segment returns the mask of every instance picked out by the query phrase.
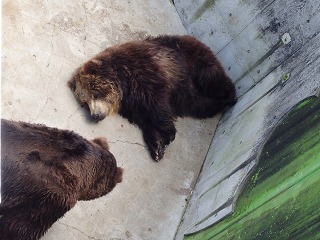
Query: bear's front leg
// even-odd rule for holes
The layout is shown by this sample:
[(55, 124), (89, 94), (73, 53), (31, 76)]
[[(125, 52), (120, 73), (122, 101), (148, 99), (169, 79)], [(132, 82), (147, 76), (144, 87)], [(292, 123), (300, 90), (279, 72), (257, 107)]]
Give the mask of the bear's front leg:
[(147, 146), (153, 160), (154, 159), (155, 161), (159, 161), (163, 158), (166, 146), (166, 145), (162, 138), (160, 133), (155, 129), (151, 127), (146, 127), (142, 129), (143, 133), (144, 140), (147, 145)]
[(167, 121), (165, 121), (158, 123), (156, 124), (158, 124), (156, 128), (157, 130), (161, 135), (163, 142), (165, 145), (166, 146), (170, 144), (175, 138), (176, 133), (176, 129), (173, 121), (171, 120)]
[(151, 156), (155, 161), (159, 161), (163, 158), (165, 151), (166, 147), (175, 139), (176, 130), (173, 122), (169, 122), (171, 123), (164, 123), (159, 127), (157, 128), (149, 126), (142, 129), (143, 133), (143, 136), (146, 143), (150, 152)]
[(138, 125), (141, 130), (142, 130), (145, 143), (146, 143), (150, 152), (152, 158), (156, 161), (162, 160), (165, 150), (166, 146), (170, 144), (175, 138), (176, 131), (174, 123), (175, 117), (169, 104), (165, 99), (169, 99), (169, 96), (161, 95), (156, 98), (154, 94), (148, 97), (144, 97), (144, 102), (139, 102), (138, 106), (134, 106), (133, 109), (138, 109), (139, 114), (129, 114), (128, 115), (126, 111), (122, 111), (127, 114), (123, 116), (127, 117), (131, 122), (132, 122)]

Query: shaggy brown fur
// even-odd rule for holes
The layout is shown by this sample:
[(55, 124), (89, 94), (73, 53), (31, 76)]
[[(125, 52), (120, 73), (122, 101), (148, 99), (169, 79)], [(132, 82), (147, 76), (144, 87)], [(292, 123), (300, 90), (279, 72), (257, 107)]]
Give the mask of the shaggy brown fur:
[(1, 146), (2, 202), (0, 206), (0, 240), (30, 240), (39, 239), (56, 220), (60, 218), (76, 204), (77, 200), (88, 200), (100, 197), (111, 191), (122, 179), (122, 169), (117, 167), (115, 158), (108, 150), (108, 145), (105, 139), (99, 138), (90, 142), (73, 132), (51, 128), (41, 125), (34, 125), (26, 123), (1, 120)]
[(236, 94), (234, 86), (209, 48), (191, 36), (160, 36), (155, 38), (150, 37), (144, 40), (130, 42), (108, 48), (83, 65), (69, 82), (69, 86), (80, 103), (89, 105), (92, 118), (100, 120), (113, 113), (119, 113), (132, 123), (136, 124), (142, 129), (144, 138), (153, 159), (160, 160), (163, 156), (165, 148), (170, 142), (174, 140), (176, 131), (174, 123), (177, 117), (189, 116), (197, 118), (204, 118), (211, 117), (236, 103)]

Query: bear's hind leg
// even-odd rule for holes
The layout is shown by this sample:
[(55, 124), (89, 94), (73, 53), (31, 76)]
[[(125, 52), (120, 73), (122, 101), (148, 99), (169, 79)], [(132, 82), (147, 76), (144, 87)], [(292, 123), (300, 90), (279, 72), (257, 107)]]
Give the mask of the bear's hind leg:
[(199, 66), (197, 70), (194, 74), (192, 78), (195, 85), (197, 89), (201, 96), (211, 98), (215, 98), (227, 102), (231, 105), (236, 102), (236, 93), (234, 85), (230, 79), (225, 73), (221, 66), (211, 65), (206, 65), (204, 66)]

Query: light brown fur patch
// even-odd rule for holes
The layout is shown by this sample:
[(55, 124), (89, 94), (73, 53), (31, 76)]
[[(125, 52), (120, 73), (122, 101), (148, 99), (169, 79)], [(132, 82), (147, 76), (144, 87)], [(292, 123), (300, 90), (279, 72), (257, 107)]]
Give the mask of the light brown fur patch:
[[(74, 90), (74, 94), (77, 100), (82, 104), (86, 104), (89, 106), (91, 114), (92, 115), (96, 114), (103, 117), (118, 113), (120, 109), (120, 104), (122, 96), (121, 92), (113, 83), (109, 82), (101, 77), (91, 74), (83, 74), (83, 70), (81, 68), (71, 81), (74, 81), (68, 85), (73, 84)], [(96, 63), (100, 60), (95, 61), (94, 59), (90, 61)]]

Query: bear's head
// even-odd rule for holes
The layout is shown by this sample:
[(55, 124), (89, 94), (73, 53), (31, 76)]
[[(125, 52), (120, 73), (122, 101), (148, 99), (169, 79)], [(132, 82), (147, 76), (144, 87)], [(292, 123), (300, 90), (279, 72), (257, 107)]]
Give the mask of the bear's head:
[(113, 80), (116, 79), (116, 74), (111, 67), (107, 66), (108, 65), (101, 60), (97, 59), (92, 59), (86, 63), (81, 67), (77, 70), (73, 77), (68, 83), (68, 85), (73, 93), (76, 99), (79, 101), (81, 105), (87, 104), (90, 110), (91, 117), (95, 120), (98, 121), (103, 119), (107, 116), (119, 112), (122, 95), (121, 89), (117, 86)]
[(91, 141), (95, 149), (94, 154), (95, 156), (93, 172), (91, 173), (93, 177), (92, 181), (88, 181), (85, 183), (89, 184), (88, 188), (83, 188), (86, 190), (80, 194), (79, 200), (91, 200), (102, 196), (110, 192), (116, 185), (116, 184), (121, 182), (122, 180), (123, 169), (121, 167), (117, 167), (116, 159), (114, 158), (113, 154), (108, 151), (109, 147), (106, 139), (101, 137), (100, 138), (96, 138)]

